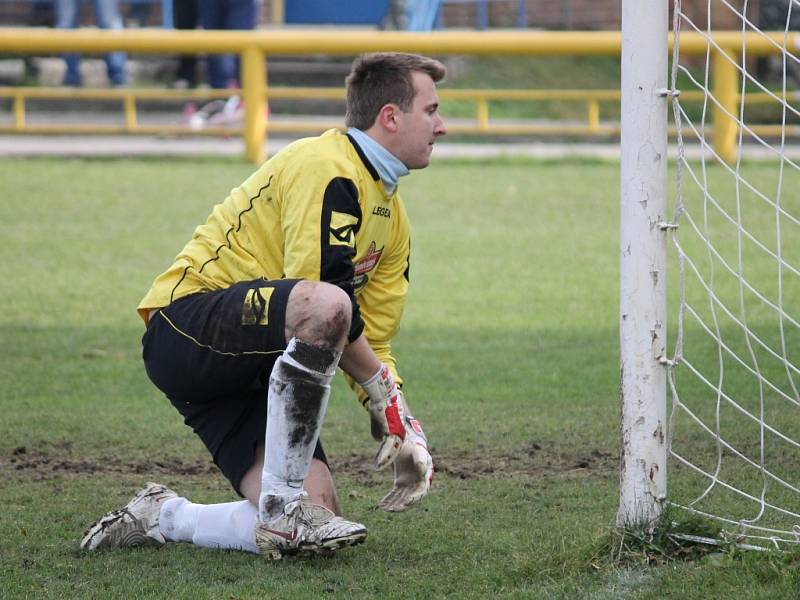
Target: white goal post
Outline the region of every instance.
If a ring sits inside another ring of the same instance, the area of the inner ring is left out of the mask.
[[[629,526],[653,521],[660,515],[666,496],[666,374],[660,360],[665,356],[666,332],[666,244],[664,230],[659,226],[665,219],[667,204],[667,40],[668,16],[666,0],[622,0],[621,93],[621,160],[620,359],[621,434],[620,501],[617,523]]]
[[[622,0],[621,138],[620,355],[621,447],[619,527],[638,527],[656,522],[668,507],[712,524],[705,540],[756,548],[777,548],[800,544],[800,147],[789,142],[800,130],[800,0]],[[670,113],[676,141],[669,148],[675,160],[667,159]],[[670,8],[673,51],[668,53]]]

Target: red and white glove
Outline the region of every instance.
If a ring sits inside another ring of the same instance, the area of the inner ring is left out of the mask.
[[[394,485],[391,491],[379,502],[378,506],[387,511],[395,512],[404,511],[420,501],[427,495],[433,479],[434,469],[432,458],[427,448],[427,440],[419,422],[408,414],[404,419],[406,434],[404,442],[394,463]]]
[[[371,431],[373,438],[381,443],[375,457],[374,465],[377,470],[381,470],[393,463],[397,458],[406,437],[406,429],[404,425],[404,406],[401,400],[399,391],[387,366],[382,364],[380,370],[372,378],[361,384],[368,396],[368,409],[371,421]]]

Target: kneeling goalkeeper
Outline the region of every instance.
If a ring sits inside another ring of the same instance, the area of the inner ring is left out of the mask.
[[[442,63],[423,56],[381,52],[357,58],[347,79],[347,133],[335,130],[291,144],[268,161],[217,205],[168,269],[157,278],[137,309],[146,324],[142,353],[148,375],[209,449],[214,461],[244,501],[208,505],[195,504],[162,485],[149,483],[122,509],[111,512],[89,527],[80,544],[84,549],[190,542],[198,546],[253,551],[267,559],[328,552],[364,541],[367,527],[343,518],[326,456],[319,437],[336,368],[342,369],[370,415],[372,434],[380,444],[375,459],[378,470],[393,465],[394,487],[378,504],[387,511],[404,511],[427,495],[434,470],[424,433],[404,401],[390,343],[399,326],[408,286],[410,241],[408,219],[398,192],[398,178],[428,165],[434,142],[447,132],[438,111],[436,84],[446,74]]]

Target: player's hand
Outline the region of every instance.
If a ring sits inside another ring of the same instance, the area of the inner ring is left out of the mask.
[[[397,512],[406,510],[424,498],[427,494],[431,485],[434,471],[432,458],[427,448],[427,441],[419,423],[409,415],[405,420],[407,434],[399,453],[394,463],[394,488],[379,502],[378,506],[386,511]]]
[[[406,434],[406,430],[404,426],[404,406],[398,389],[388,368],[382,364],[380,371],[369,380],[361,385],[367,393],[369,400],[368,407],[371,423],[371,431],[373,438],[381,443],[375,457],[374,465],[377,470],[381,470],[392,464],[396,459],[401,450]]]

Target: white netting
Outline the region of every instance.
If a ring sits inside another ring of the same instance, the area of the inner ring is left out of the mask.
[[[670,502],[676,506],[722,523],[724,538],[762,547],[800,542],[800,255],[800,167],[788,144],[787,135],[800,117],[792,91],[800,62],[792,46],[800,10],[798,0],[761,0],[772,8],[772,32],[776,13],[782,12],[781,35],[763,33],[764,6],[756,13],[747,1],[706,0],[705,12],[684,10],[683,2],[675,0],[673,28],[675,36],[672,71],[673,111],[678,139],[676,202],[672,237],[678,275],[670,305],[678,306],[675,351],[668,368],[672,402],[670,418]],[[715,97],[713,64],[720,58],[734,67],[739,81],[734,111],[728,98]],[[681,35],[689,32],[705,40],[705,53],[689,55],[681,52]],[[717,23],[736,23],[741,40],[735,47],[721,45]],[[734,156],[720,144],[725,120],[733,129]],[[747,52],[754,39],[767,44],[771,56],[757,57]]]
[[[676,199],[671,257],[673,274],[669,306],[675,334],[674,354],[668,364],[672,403],[669,432],[669,498],[672,505],[722,523],[722,537],[748,545],[777,546],[800,542],[800,270],[800,165],[787,136],[800,120],[795,88],[800,63],[793,42],[800,17],[799,0],[761,0],[761,7],[745,0],[710,0],[698,11],[699,2],[675,1],[673,27],[675,38],[671,82],[674,121],[677,130]],[[719,59],[734,67],[738,82],[733,110],[728,96],[722,99],[714,78]],[[689,54],[681,49],[681,35],[688,46],[689,37],[698,36],[705,42],[705,52]],[[723,46],[718,32],[733,27],[738,33],[736,46]],[[729,128],[730,150],[721,146],[725,121]],[[768,55],[756,56],[752,49],[757,42]]]

